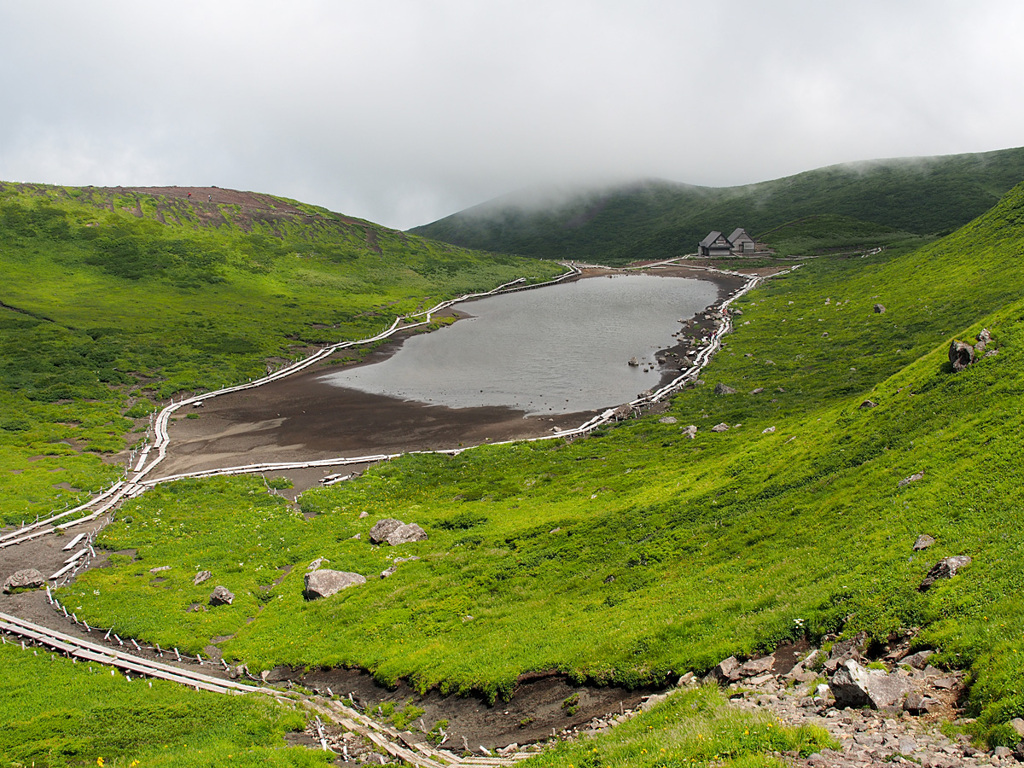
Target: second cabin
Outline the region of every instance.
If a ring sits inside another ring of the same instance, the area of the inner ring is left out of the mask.
[[[762,250],[750,235],[742,228],[737,228],[727,237],[718,231],[711,231],[698,245],[698,256],[708,258],[721,258],[735,256],[751,255]]]

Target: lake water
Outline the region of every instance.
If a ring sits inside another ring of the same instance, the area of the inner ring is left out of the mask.
[[[673,334],[682,328],[678,320],[689,318],[716,301],[719,290],[714,283],[689,278],[631,275],[587,279],[458,304],[455,309],[472,316],[440,330],[408,338],[393,356],[381,362],[326,374],[323,379],[332,385],[403,399],[452,407],[507,406],[535,415],[582,412],[617,406],[658,385],[663,371],[655,362],[656,352],[676,344]],[[637,368],[626,364],[634,356],[642,364]]]

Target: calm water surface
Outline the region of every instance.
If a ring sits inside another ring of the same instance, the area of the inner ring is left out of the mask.
[[[327,374],[322,378],[332,385],[404,399],[459,408],[474,406],[507,406],[525,411],[531,415],[596,410],[625,403],[658,384],[662,374],[655,362],[656,351],[675,345],[671,334],[681,329],[678,320],[689,318],[717,300],[718,288],[711,282],[687,278],[634,275],[593,278],[459,304],[456,308],[472,316],[446,328],[407,339],[395,355],[382,362]],[[641,362],[640,368],[626,365],[633,356]]]

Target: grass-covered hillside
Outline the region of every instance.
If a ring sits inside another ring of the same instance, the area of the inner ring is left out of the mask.
[[[21,521],[88,496],[121,472],[101,460],[139,439],[131,417],[143,417],[174,392],[210,389],[265,374],[268,365],[303,355],[312,345],[370,336],[389,326],[395,317],[469,291],[488,289],[519,276],[538,278],[560,272],[558,265],[478,253],[410,235],[285,199],[216,189],[196,191],[174,188],[139,190],[0,184],[0,451],[0,524]]]
[[[108,549],[136,551],[80,578],[63,598],[91,622],[162,643],[197,650],[216,637],[224,654],[263,668],[277,664],[362,666],[386,682],[405,676],[417,687],[513,695],[519,674],[557,668],[576,679],[637,685],[667,681],[687,669],[704,671],[726,656],[768,650],[787,639],[864,630],[879,642],[905,628],[918,628],[915,644],[938,649],[937,663],[971,670],[970,706],[979,731],[995,741],[1008,740],[1007,721],[1024,715],[1023,617],[1024,493],[1021,486],[1024,365],[1024,189],[1021,184],[981,218],[923,249],[866,257],[818,259],[744,297],[734,332],[706,372],[703,383],[673,399],[674,425],[652,415],[570,444],[561,441],[477,449],[456,457],[412,456],[369,471],[359,480],[303,494],[301,515],[252,478],[183,482],[159,488],[129,503],[99,541]],[[301,596],[307,564],[323,556],[333,568],[366,574],[369,583],[321,601],[305,602]],[[396,549],[369,545],[369,527],[386,516],[421,524],[431,538]],[[955,374],[946,357],[951,338],[973,340],[986,327],[996,353]],[[204,612],[188,610],[206,594],[191,578],[205,568],[237,595],[233,605]],[[935,561],[957,553],[974,559],[957,577],[922,593],[917,587]],[[932,549],[911,551],[921,532],[936,537]],[[149,569],[173,564],[165,582],[152,579]],[[389,579],[371,578],[410,555]],[[735,395],[714,395],[718,381],[738,389]],[[686,439],[681,428],[698,425],[696,440]]]
[[[740,226],[760,236],[779,226],[809,216],[830,215],[848,217],[876,227],[856,234],[847,225],[837,246],[869,248],[892,239],[901,240],[910,235],[946,234],[991,208],[1004,193],[1024,178],[1024,147],[977,154],[893,160],[827,167],[772,181],[731,188],[699,187],[665,181],[649,181],[597,190],[528,190],[482,204],[410,231],[418,234],[468,247],[547,258],[620,263],[633,260],[673,257],[695,252],[697,243],[713,229],[727,233]],[[879,236],[887,229],[890,239]]]

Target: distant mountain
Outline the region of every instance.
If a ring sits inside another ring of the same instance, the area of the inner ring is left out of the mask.
[[[891,159],[831,166],[767,182],[728,188],[701,187],[661,180],[649,180],[592,190],[539,188],[504,196],[408,231],[464,247],[553,259],[573,259],[614,263],[668,257],[694,252],[696,244],[712,229],[728,232],[740,226],[756,235],[809,216],[834,215],[917,235],[946,234],[990,209],[1005,193],[1024,178],[1024,147],[983,153],[920,158]]]

